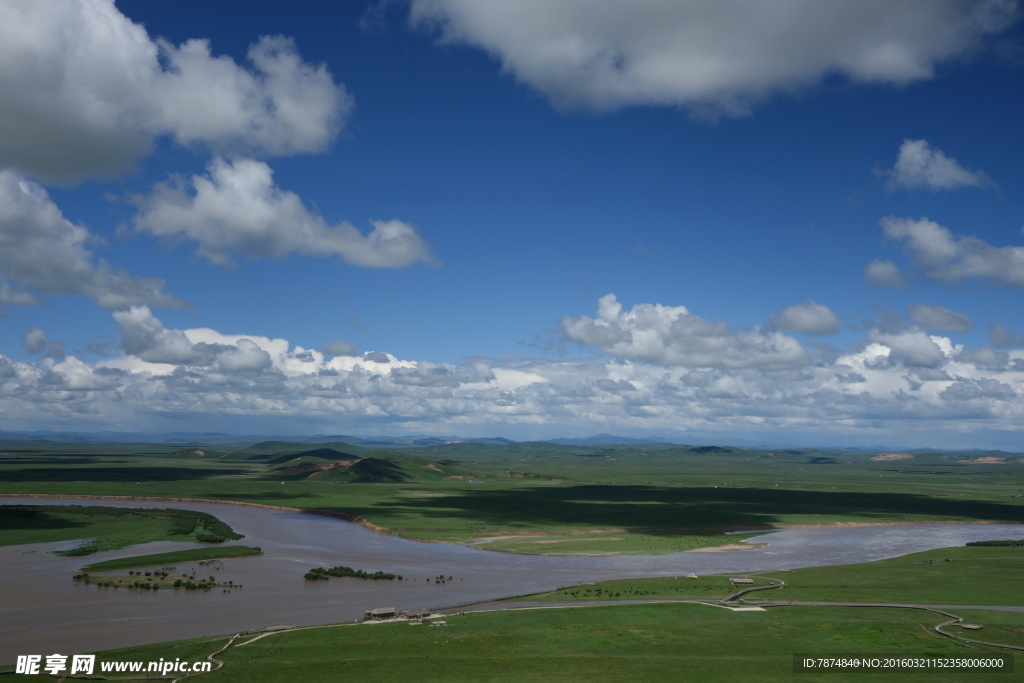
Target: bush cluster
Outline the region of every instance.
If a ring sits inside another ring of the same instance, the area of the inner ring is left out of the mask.
[[[381,571],[371,573],[345,566],[338,566],[330,568],[314,568],[305,574],[305,580],[326,580],[330,577],[349,577],[372,580],[404,580],[401,576]]]

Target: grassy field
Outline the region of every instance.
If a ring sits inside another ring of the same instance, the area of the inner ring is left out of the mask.
[[[762,612],[738,612],[702,605],[673,605],[633,605],[475,613],[444,618],[444,624],[411,626],[404,623],[327,627],[272,634],[248,645],[236,645],[217,657],[225,662],[223,670],[203,675],[201,681],[245,681],[249,682],[367,680],[381,681],[416,680],[590,680],[613,681],[691,680],[710,681],[789,681],[800,678],[794,674],[793,659],[795,654],[895,654],[923,656],[990,656],[996,649],[971,648],[929,632],[943,617],[915,610],[873,608],[779,607]],[[199,660],[224,644],[224,640],[135,648],[101,653],[101,661]],[[960,683],[977,675],[934,670],[891,673],[816,672],[805,679],[816,681],[932,681]],[[1019,680],[1018,674],[986,673],[976,680]]]
[[[1024,547],[957,547],[933,550],[866,564],[801,569],[775,575],[788,583],[784,588],[759,594],[756,599],[861,601],[973,605],[1024,605]]]
[[[1024,613],[1018,612],[1008,612],[989,610],[957,610],[956,614],[964,618],[964,623],[984,625],[984,629],[980,631],[974,631],[960,630],[955,627],[948,627],[948,631],[970,638],[1024,647]],[[1018,651],[1017,656],[1017,666],[1024,666],[1024,656]]]
[[[41,506],[3,505],[0,497],[0,545],[13,545],[82,539],[87,541],[75,548],[57,554],[85,555],[147,542],[164,540],[214,542],[242,538],[227,525],[209,514],[186,510],[164,509],[120,508],[100,506]]]

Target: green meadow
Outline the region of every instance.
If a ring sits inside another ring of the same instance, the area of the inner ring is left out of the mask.
[[[663,553],[731,542],[721,530],[839,522],[1002,521],[1024,522],[1024,465],[1019,454],[992,452],[878,454],[874,452],[809,449],[774,451],[668,445],[589,447],[548,444],[460,444],[386,451],[336,443],[316,445],[270,442],[228,449],[178,448],[160,446],[0,444],[0,493],[96,495],[131,497],[186,497],[307,508],[360,517],[403,537],[468,544],[484,541],[490,550],[542,554],[586,554]]]
[[[738,681],[798,681],[793,664],[794,655],[864,656],[868,655],[1008,657],[1008,652],[982,646],[968,646],[930,632],[945,617],[924,611],[888,608],[774,607],[762,612],[735,612],[719,607],[684,603],[467,613],[413,626],[408,623],[343,625],[273,633],[247,644],[252,636],[244,636],[217,657],[225,666],[196,680],[249,682],[366,680],[491,681],[552,680],[647,681],[663,680]],[[808,681],[933,681],[959,683],[966,680],[1019,681],[1019,673],[945,671],[932,669],[877,673],[817,672],[805,676]],[[164,644],[100,653],[100,661],[199,661],[228,642],[224,639]],[[1007,628],[1024,624],[1019,618],[1000,613],[997,622]]]

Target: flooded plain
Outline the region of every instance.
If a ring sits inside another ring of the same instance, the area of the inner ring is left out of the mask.
[[[24,497],[0,499],[0,504],[62,504],[191,509],[214,514],[246,537],[237,543],[261,547],[264,556],[225,560],[216,567],[197,567],[197,574],[244,586],[227,592],[217,588],[208,592],[175,590],[148,591],[114,590],[72,582],[71,575],[82,565],[107,559],[195,547],[200,544],[159,542],[83,557],[59,557],[51,552],[76,545],[70,542],[0,547],[0,664],[12,664],[18,654],[79,654],[105,649],[284,625],[309,625],[359,620],[365,610],[378,607],[430,608],[542,591],[580,583],[629,578],[766,571],[870,561],[981,539],[1024,539],[1024,525],[910,525],[789,529],[750,539],[766,547],[736,552],[693,552],[654,556],[566,557],[513,555],[454,545],[412,541],[370,531],[353,523],[318,515],[245,506],[179,502],[115,501]],[[302,579],[309,568],[344,565],[373,572],[379,570],[405,576],[405,581],[369,581],[350,578],[313,582]],[[182,562],[175,573],[186,573],[197,565]],[[453,577],[441,585],[431,580],[438,576]]]

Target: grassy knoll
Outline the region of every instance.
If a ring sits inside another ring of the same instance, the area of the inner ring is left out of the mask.
[[[188,562],[198,562],[219,559],[227,559],[262,555],[262,550],[258,548],[240,545],[202,548],[113,559],[84,566],[78,571],[89,572],[98,572],[170,565]]]
[[[524,553],[594,554],[665,553],[734,539],[701,537],[704,527],[755,528],[788,523],[1024,520],[1024,462],[1015,454],[914,452],[885,461],[870,452],[804,450],[765,451],[659,444],[607,447],[560,446],[555,444],[460,444],[382,452],[346,445],[330,458],[319,457],[328,449],[281,443],[233,452],[148,446],[85,447],[24,445],[0,453],[0,493],[31,493],[201,498],[331,510],[356,515],[408,538],[468,543],[527,532],[541,532],[548,537],[500,539],[487,547]],[[334,467],[343,455],[373,464],[376,481],[363,483]],[[279,469],[296,459],[298,470]],[[619,529],[627,531],[608,535],[595,532]]]
[[[617,680],[792,681],[794,653],[949,655],[987,655],[992,649],[971,649],[928,631],[943,618],[917,610],[780,607],[763,612],[739,613],[709,606],[681,604],[677,605],[643,605],[480,613],[445,618],[446,624],[411,626],[405,623],[328,627],[273,634],[248,645],[235,645],[221,655],[225,668],[202,677],[202,681],[265,681],[410,680]],[[100,661],[198,659],[222,646],[223,641],[205,643],[169,644],[101,653]],[[958,683],[967,679],[964,673],[933,670],[877,674],[857,673],[857,681],[921,680]],[[815,672],[808,681],[849,681],[850,673]],[[1015,674],[985,674],[984,680],[1015,680]]]
[[[58,554],[83,555],[154,541],[168,540],[214,542],[242,538],[225,523],[209,514],[187,510],[165,509],[119,508],[100,506],[47,506],[3,505],[0,497],[0,545],[12,545],[80,539],[91,539],[83,545]]]

